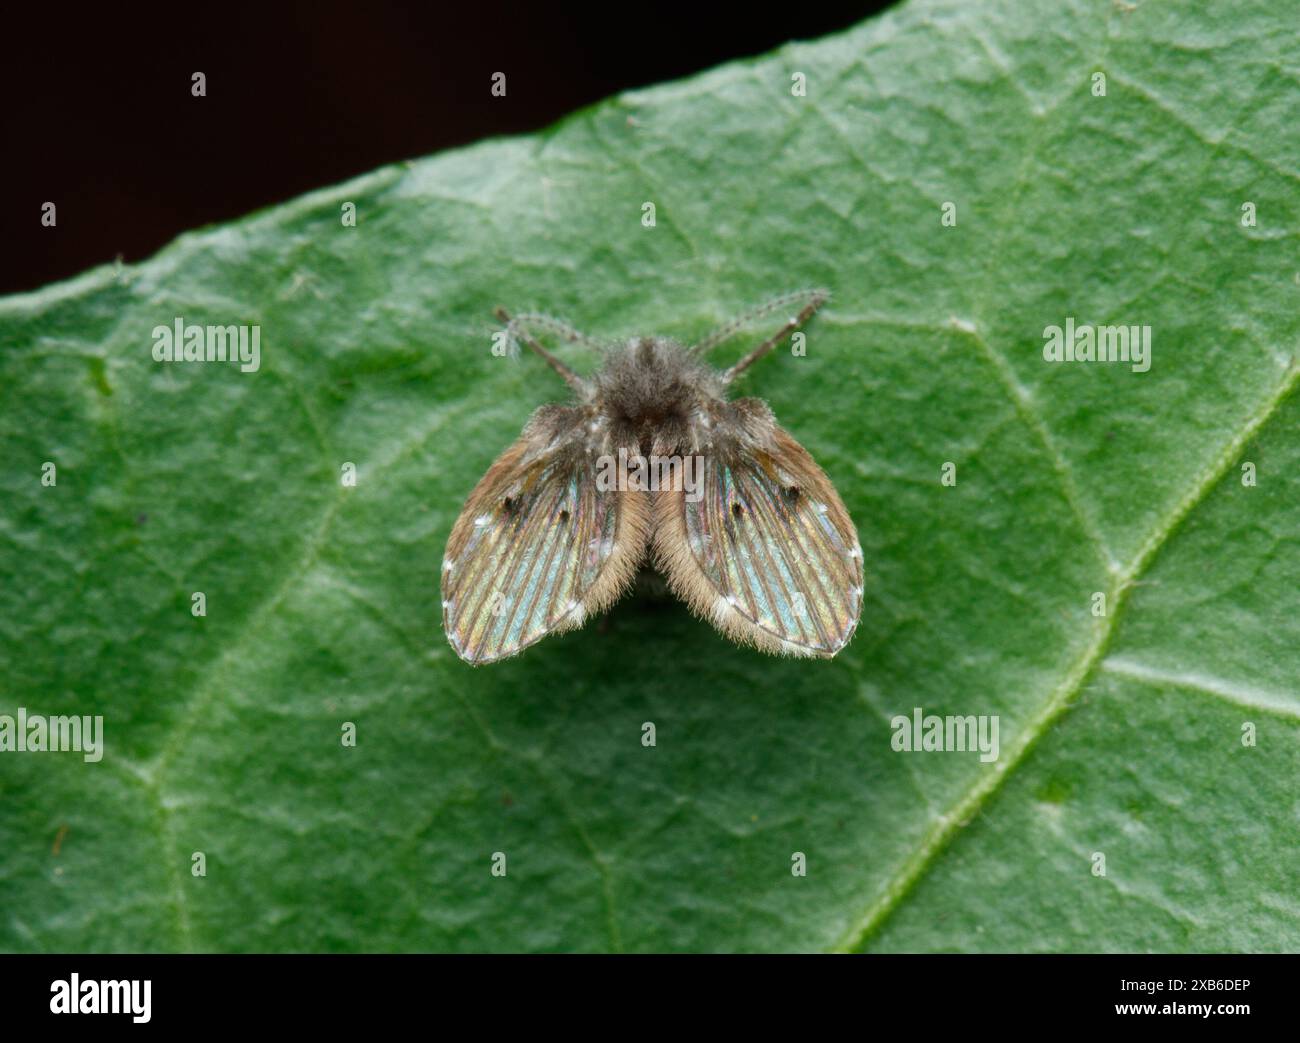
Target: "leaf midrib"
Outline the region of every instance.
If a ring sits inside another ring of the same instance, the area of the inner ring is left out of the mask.
[[[1098,670],[1123,617],[1129,593],[1187,517],[1221,481],[1246,444],[1257,435],[1300,384],[1300,365],[1293,360],[1279,383],[1239,430],[1208,462],[1179,501],[1151,531],[1128,565],[1112,572],[1106,599],[1110,611],[1095,624],[1092,639],[1046,700],[1018,734],[1007,754],[995,761],[929,829],[911,856],[903,861],[876,898],[853,923],[831,950],[837,952],[858,951],[877,933],[905,896],[913,889],[950,842],[958,829],[978,814],[1039,741],[1070,707],[1072,699]],[[956,326],[982,342],[978,329]],[[1039,423],[1046,432],[1048,427],[1039,416]],[[1032,410],[1032,403],[1026,400],[1025,407]]]
[[[1127,606],[1128,593],[1183,521],[1221,479],[1243,446],[1264,426],[1298,384],[1300,368],[1294,357],[1278,386],[1193,481],[1187,493],[1150,532],[1126,567],[1118,563],[1102,538],[1096,522],[1080,498],[1071,473],[1057,447],[1051,429],[1017,378],[1005,355],[993,348],[975,323],[951,320],[949,326],[969,335],[995,370],[1016,412],[1027,421],[1043,445],[1064,496],[1110,578],[1106,601],[1111,611],[1096,623],[1091,640],[1012,745],[1009,757],[997,759],[988,773],[979,776],[947,813],[935,821],[913,853],[899,865],[878,896],[852,924],[832,951],[858,951],[873,937],[951,841],[957,829],[978,813],[1054,724],[1067,712],[1072,699],[1102,664]],[[1043,106],[1025,94],[1033,129],[1010,191],[1003,196],[1004,219],[996,224],[1000,236],[1026,183],[1026,174],[1050,116],[1073,94],[1067,91]],[[1119,81],[1184,127],[1186,120],[1132,81]],[[1115,6],[1107,8],[1098,64],[1109,54]],[[1209,148],[1222,148],[1222,142],[1209,142],[1196,128],[1188,127]],[[981,300],[988,300],[992,271],[989,267]],[[1014,80],[997,60],[993,61],[1009,80]],[[977,42],[988,52],[988,44],[976,33]]]

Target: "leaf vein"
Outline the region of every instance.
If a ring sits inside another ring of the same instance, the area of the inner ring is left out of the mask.
[[[1129,592],[1186,517],[1218,485],[1241,450],[1276,413],[1300,382],[1300,365],[1293,365],[1272,393],[1229,442],[1213,456],[1191,488],[1154,529],[1127,567],[1114,577],[1107,600],[1111,607],[1109,614],[1098,621],[1088,646],[1006,751],[927,832],[918,847],[886,883],[877,897],[852,924],[834,947],[834,951],[857,951],[873,936],[949,844],[958,829],[979,813],[1008,777],[1055,722],[1067,711],[1076,695],[1101,664],[1122,617]]]

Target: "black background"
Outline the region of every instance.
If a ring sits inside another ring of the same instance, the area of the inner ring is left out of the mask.
[[[621,90],[680,77],[733,58],[761,54],[792,39],[809,39],[847,27],[886,3],[744,5],[735,7],[623,3],[587,8],[481,2],[451,4],[374,1],[362,4],[315,3],[29,6],[21,14],[8,7],[0,17],[0,80],[6,161],[0,168],[0,293],[32,289],[117,259],[143,260],[185,230],[231,219],[387,164],[496,135],[530,131]],[[507,74],[507,96],[491,97],[491,75],[498,70]],[[191,96],[193,72],[206,73],[207,97]],[[41,226],[42,203],[57,206],[57,226]]]

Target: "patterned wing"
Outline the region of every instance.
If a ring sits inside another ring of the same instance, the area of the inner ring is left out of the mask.
[[[860,616],[863,588],[863,555],[852,523],[836,490],[808,453],[786,431],[774,426],[768,449],[718,453],[705,458],[699,499],[693,502],[680,487],[657,495],[655,541],[657,562],[676,594],[730,637],[770,652],[802,656],[832,657],[850,640]]]
[[[650,508],[643,493],[598,490],[591,459],[572,442],[540,449],[538,436],[526,429],[524,435],[499,457],[472,492],[450,535],[442,569],[443,627],[452,646],[461,658],[473,664],[488,663],[515,654],[549,634],[579,627],[589,615],[613,602],[630,582],[646,549]]]

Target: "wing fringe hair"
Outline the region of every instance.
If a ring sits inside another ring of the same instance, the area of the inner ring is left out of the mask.
[[[831,657],[851,639],[859,617],[863,586],[862,553],[848,513],[830,481],[803,447],[784,430],[774,428],[770,453],[758,452],[707,459],[702,499],[692,506],[680,485],[655,497],[654,548],[656,564],[672,589],[693,611],[735,641],[772,653],[808,657]]]

